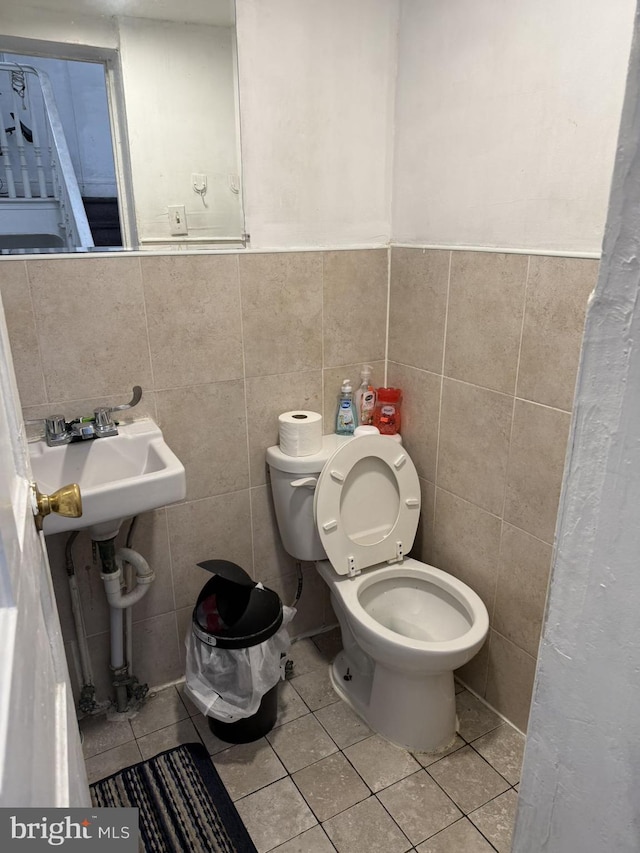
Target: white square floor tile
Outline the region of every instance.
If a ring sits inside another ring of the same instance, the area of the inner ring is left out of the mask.
[[[500,773],[512,784],[519,782],[524,752],[525,738],[518,731],[508,724],[504,724],[472,742],[473,747]]]
[[[344,702],[340,701],[319,709],[315,713],[316,717],[339,747],[342,749],[364,739],[372,734],[371,730],[363,720]]]
[[[463,818],[416,847],[417,853],[495,853],[494,849],[470,822],[467,818]]]
[[[518,796],[513,790],[509,790],[468,815],[469,819],[496,848],[499,853],[510,853]]]
[[[90,784],[105,778],[125,768],[136,764],[142,760],[141,752],[136,741],[131,741],[101,753],[86,760],[85,764],[88,780]]]
[[[268,742],[263,738],[257,741],[233,746],[212,756],[213,763],[233,801],[256,791],[287,775],[287,772]]]
[[[308,638],[293,642],[289,650],[288,655],[293,664],[292,677],[296,677],[322,668],[326,668],[327,662],[324,656],[313,641]]]
[[[236,807],[259,853],[265,853],[299,835],[316,824],[317,820],[290,778],[284,778],[236,802]]]
[[[191,719],[185,719],[176,723],[139,738],[137,742],[144,759],[150,758],[164,751],[185,743],[200,742],[200,739]]]
[[[501,776],[479,755],[471,747],[467,746],[427,768],[428,772],[465,814],[478,808],[505,791],[510,787],[507,781]]]
[[[375,797],[371,797],[323,823],[324,829],[339,853],[405,853],[411,849],[411,843]]]
[[[317,669],[311,672],[292,678],[290,682],[309,708],[313,711],[339,701],[339,698],[331,685],[328,666],[325,664],[321,669]]]
[[[379,791],[411,774],[420,770],[420,766],[407,751],[390,743],[379,735],[373,735],[368,738],[346,748],[344,753],[373,792]]]
[[[141,737],[187,718],[189,714],[175,687],[170,687],[148,696],[143,706],[131,720],[131,726],[136,737]]]
[[[315,826],[294,838],[275,848],[271,853],[335,853],[335,848],[328,838],[324,830],[321,826]]]
[[[134,740],[134,734],[129,720],[119,721],[108,720],[105,714],[98,715],[85,717],[80,721],[79,725],[83,738],[83,751],[85,758],[88,758]]]
[[[278,691],[278,705],[277,718],[275,728],[309,713],[309,709],[289,681],[284,681],[279,684]]]
[[[456,695],[456,710],[458,718],[458,730],[461,736],[467,741],[473,740],[502,724],[502,719],[469,691],[465,690]]]
[[[338,748],[312,714],[307,715],[273,730],[267,735],[267,739],[287,769],[289,773],[293,773],[337,751]]]
[[[335,753],[293,774],[292,779],[319,820],[324,821],[371,795],[369,789],[342,753]]]
[[[378,793],[378,798],[414,845],[423,841],[462,817],[462,813],[451,800],[425,771],[421,770]]]

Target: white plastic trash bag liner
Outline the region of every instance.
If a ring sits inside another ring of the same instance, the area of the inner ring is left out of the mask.
[[[284,677],[285,653],[291,645],[286,626],[296,614],[295,608],[283,606],[283,621],[278,631],[263,643],[240,649],[226,649],[208,645],[195,636],[190,629],[186,641],[186,694],[204,715],[228,723],[251,716],[257,712],[263,696]]]

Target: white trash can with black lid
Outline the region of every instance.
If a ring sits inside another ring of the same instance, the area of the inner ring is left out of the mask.
[[[186,694],[208,719],[211,730],[219,738],[230,743],[243,743],[259,739],[271,730],[276,721],[277,711],[278,683],[283,679],[286,655],[290,642],[286,626],[296,613],[295,609],[283,606],[277,593],[252,580],[246,571],[234,563],[223,560],[209,560],[198,564],[213,575],[201,591],[193,611],[191,630],[186,639]]]

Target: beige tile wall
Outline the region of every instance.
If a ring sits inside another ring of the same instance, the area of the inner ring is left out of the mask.
[[[264,462],[264,448],[277,441],[277,414],[296,407],[324,412],[325,432],[332,432],[337,390],[344,376],[356,378],[361,362],[372,362],[377,385],[384,375],[388,251],[386,250],[181,256],[5,260],[0,263],[0,284],[26,418],[61,410],[68,416],[92,411],[94,405],[126,400],[134,383],[146,389],[138,413],[154,416],[187,469],[188,492],[186,502],[142,516],[133,543],[158,569],[158,580],[135,610],[135,671],[141,679],[155,685],[181,676],[184,642],[195,597],[207,576],[195,563],[214,556],[234,560],[291,601],[296,587],[295,565],[279,544]],[[422,480],[423,510],[414,553],[463,579],[483,597],[491,616],[490,640],[461,674],[466,682],[521,728],[525,729],[547,584],[556,513],[585,306],[597,276],[597,261],[488,253],[391,249],[391,297],[389,309],[389,382],[404,388],[403,433]],[[75,554],[86,624],[100,693],[108,691],[108,613],[87,536],[77,539]],[[303,633],[334,621],[325,586],[312,566],[304,566],[304,591],[293,633]],[[71,663],[77,657],[64,569],[64,536],[48,539],[61,617]]]
[[[491,635],[479,655],[459,673],[468,684],[522,730],[526,728],[549,571],[555,524],[586,303],[597,277],[598,261],[508,254],[392,248],[388,381],[404,389],[403,434],[422,481],[423,515],[414,554],[466,581],[482,598],[490,614]]]
[[[132,543],[155,566],[158,578],[147,597],[135,608],[134,670],[140,679],[154,686],[181,676],[184,664],[183,644],[195,598],[208,576],[196,562],[216,557],[233,560],[292,602],[296,587],[295,563],[282,549],[276,529],[264,458],[264,448],[277,442],[277,414],[297,407],[325,413],[325,432],[332,432],[338,390],[344,375],[355,379],[361,362],[374,364],[374,382],[383,382],[389,253],[382,250],[180,256],[1,260],[0,280],[25,419],[61,411],[68,417],[92,412],[94,405],[128,400],[133,384],[141,384],[145,395],[136,413],[154,416],[185,466],[188,486],[186,502],[142,516]],[[99,696],[108,692],[108,612],[88,537],[82,534],[73,548]],[[297,635],[335,622],[325,585],[312,566],[304,566],[304,592],[292,632]],[[65,536],[47,537],[53,574],[72,673],[77,655],[64,566]]]

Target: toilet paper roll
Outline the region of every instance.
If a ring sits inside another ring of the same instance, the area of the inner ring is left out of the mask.
[[[319,413],[310,411],[291,411],[279,415],[279,440],[280,450],[286,455],[298,457],[311,455],[320,452],[322,448],[322,417]]]

